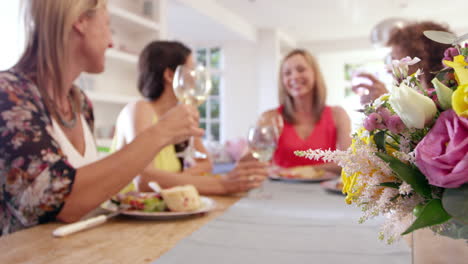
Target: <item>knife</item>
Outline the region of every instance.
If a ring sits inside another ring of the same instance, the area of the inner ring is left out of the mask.
[[[107,215],[101,215],[84,220],[69,224],[60,227],[54,230],[52,234],[56,237],[63,237],[74,233],[80,231],[88,229],[99,225],[104,223],[111,218],[117,216],[122,211],[120,210]]]

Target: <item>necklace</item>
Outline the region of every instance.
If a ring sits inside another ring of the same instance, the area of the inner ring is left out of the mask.
[[[77,119],[76,106],[70,99],[71,99],[70,96],[67,96],[67,98],[71,106],[72,118],[70,121],[64,120],[57,110],[56,109],[56,114],[58,118],[59,123],[60,122],[63,127],[68,128],[73,128],[76,124]]]

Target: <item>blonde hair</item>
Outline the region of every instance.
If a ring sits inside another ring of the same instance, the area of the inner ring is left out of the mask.
[[[67,60],[69,36],[72,30],[72,24],[82,15],[93,15],[96,9],[105,5],[108,0],[22,0],[22,9],[25,21],[26,37],[26,43],[25,50],[15,67],[32,77],[36,83],[40,92],[44,99],[49,110],[53,110],[57,96],[64,96],[64,83],[63,76],[65,71],[64,67]],[[46,89],[49,84],[52,89],[52,97],[48,94]]]
[[[295,109],[293,98],[288,94],[286,88],[284,87],[282,69],[285,61],[295,55],[300,55],[304,57],[306,61],[312,69],[314,76],[314,86],[312,90],[312,95],[311,97],[313,109],[313,114],[317,121],[319,120],[323,110],[325,108],[326,94],[326,85],[322,74],[320,70],[319,65],[315,57],[305,50],[301,49],[295,49],[288,53],[283,59],[280,65],[279,76],[278,80],[279,80],[278,90],[279,94],[279,101],[283,108],[282,115],[285,121],[294,124],[296,121],[294,117],[294,113]]]

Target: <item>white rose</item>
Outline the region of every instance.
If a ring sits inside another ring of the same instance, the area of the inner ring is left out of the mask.
[[[432,99],[419,93],[413,89],[403,83],[398,87],[394,86],[389,101],[392,107],[397,114],[408,128],[416,128],[420,129],[424,128],[425,124],[432,120],[435,116],[437,112],[436,106]]]

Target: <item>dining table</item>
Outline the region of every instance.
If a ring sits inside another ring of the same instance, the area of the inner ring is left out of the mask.
[[[216,203],[216,208],[210,212],[195,216],[166,220],[143,220],[125,216],[118,216],[99,226],[61,238],[53,237],[51,232],[63,224],[57,222],[40,225],[0,237],[0,263],[99,263],[103,264],[110,263],[206,263],[241,264],[260,263],[362,263],[396,264],[411,263],[411,250],[402,240],[389,245],[379,239],[379,232],[382,219],[378,218],[362,224],[358,223],[361,213],[357,208],[345,204],[343,195],[326,192],[318,183],[275,181],[266,181],[261,188],[240,195],[224,196],[210,196]]]

